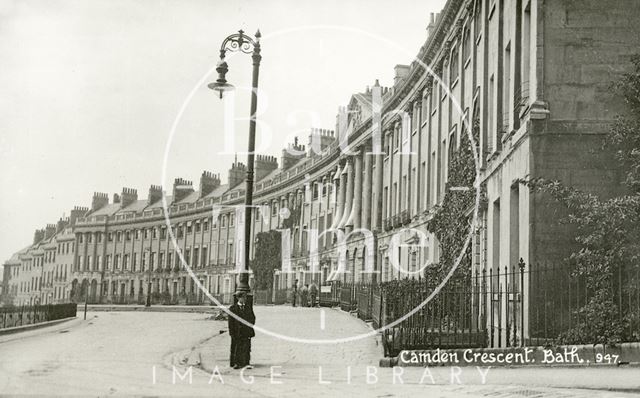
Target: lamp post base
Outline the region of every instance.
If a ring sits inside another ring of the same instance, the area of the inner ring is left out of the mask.
[[[235,291],[240,292],[249,293],[251,290],[249,283],[249,276],[248,272],[245,272],[240,274],[238,284]]]
[[[151,284],[149,281],[148,286],[146,301],[145,307],[150,307],[151,305]]]

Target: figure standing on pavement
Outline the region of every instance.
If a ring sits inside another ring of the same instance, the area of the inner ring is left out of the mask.
[[[228,326],[231,339],[231,349],[230,364],[234,369],[238,369],[246,367],[251,368],[250,364],[251,338],[256,335],[252,326],[247,325],[235,318],[237,317],[245,321],[251,325],[255,324],[255,315],[252,308],[252,303],[247,303],[247,294],[244,292],[238,292],[236,295],[237,301],[229,309],[231,313],[236,315],[236,317],[229,315],[228,320]]]
[[[310,286],[309,291],[311,302],[311,307],[316,307],[317,303],[317,300],[318,290],[317,286],[314,281]]]
[[[299,280],[295,279],[293,284],[292,291],[292,306],[294,307],[296,306],[296,302],[298,291],[297,284],[298,286],[298,281]]]
[[[303,288],[301,290],[301,306],[306,307],[308,307],[308,292],[309,294],[308,284],[304,284]]]

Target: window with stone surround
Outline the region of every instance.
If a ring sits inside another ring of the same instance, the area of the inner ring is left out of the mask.
[[[198,267],[199,265],[199,259],[200,249],[197,247],[196,246],[193,250],[193,258],[192,262],[194,267]]]
[[[477,43],[478,43],[482,33],[482,23],[483,19],[482,18],[483,12],[482,8],[483,4],[483,0],[476,0],[474,11],[475,12],[474,17],[474,36]]]
[[[201,265],[202,267],[206,267],[208,264],[208,250],[206,246],[201,248]]]
[[[462,57],[464,65],[466,68],[467,62],[471,56],[471,37],[469,24],[468,23],[465,27],[463,35],[462,53]]]
[[[459,56],[458,45],[456,42],[453,46],[451,53],[451,57],[449,65],[450,65],[450,87],[454,87],[458,81],[459,73]]]

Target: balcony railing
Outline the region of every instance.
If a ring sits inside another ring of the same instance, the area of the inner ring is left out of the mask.
[[[411,222],[411,218],[408,210],[403,210],[400,215],[402,224],[405,225],[409,224]]]

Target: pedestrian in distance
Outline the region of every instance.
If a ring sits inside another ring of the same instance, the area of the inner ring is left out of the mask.
[[[251,338],[255,336],[255,331],[251,325],[255,324],[255,315],[253,311],[251,300],[248,300],[246,292],[237,292],[234,296],[234,304],[228,309],[231,313],[228,317],[228,327],[231,340],[231,347],[230,364],[234,369],[247,368],[252,368],[250,364]],[[245,320],[248,325],[238,319]]]
[[[301,306],[306,307],[308,307],[309,306],[308,301],[308,295],[309,293],[308,284],[304,284],[303,288],[301,290]]]
[[[317,286],[314,281],[314,283],[312,283],[309,289],[310,298],[311,302],[311,307],[316,307],[317,304],[318,288]]]
[[[293,284],[292,291],[292,306],[296,308],[296,304],[298,292],[298,281],[299,280],[295,279]]]

